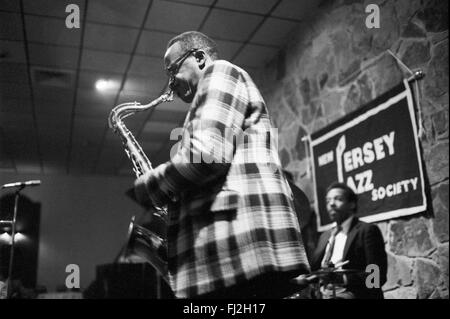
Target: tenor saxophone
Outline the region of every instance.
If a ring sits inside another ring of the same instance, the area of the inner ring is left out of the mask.
[[[136,177],[142,176],[144,174],[153,170],[152,164],[139,144],[129,129],[124,125],[124,119],[138,112],[149,110],[164,102],[169,102],[173,100],[173,91],[169,90],[156,99],[147,104],[143,105],[137,102],[133,102],[123,103],[114,107],[109,114],[108,121],[109,126],[115,133],[119,134],[127,156],[131,160]],[[167,270],[167,263],[160,251],[166,251],[167,247],[165,238],[140,225],[135,222],[133,216],[129,229],[126,247],[129,246],[140,256],[152,265],[160,274],[164,280],[168,281]],[[154,207],[153,212],[153,216],[161,220],[166,221],[167,215],[166,209],[162,207]]]

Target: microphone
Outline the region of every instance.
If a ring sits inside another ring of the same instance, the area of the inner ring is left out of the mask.
[[[29,186],[38,186],[42,183],[41,182],[40,180],[29,180],[31,181],[22,182],[18,182],[5,184],[2,186],[2,190],[4,188],[9,188],[16,187],[23,188]]]

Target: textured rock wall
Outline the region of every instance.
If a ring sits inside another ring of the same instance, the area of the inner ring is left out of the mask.
[[[391,0],[383,1],[335,1],[325,0],[315,14],[311,13],[309,20],[302,23],[291,35],[291,40],[274,60],[261,70],[256,78],[268,105],[274,124],[279,130],[279,149],[283,165],[294,174],[296,184],[303,189],[313,205],[313,190],[307,149],[301,138],[327,125],[378,96],[398,83],[410,74],[387,52],[388,48],[411,69],[421,68],[427,76],[419,82],[420,106],[424,131],[421,141],[425,166],[431,195],[429,212],[408,217],[378,223],[385,239],[389,260],[388,282],[383,286],[386,298],[448,298],[448,242],[449,238],[448,179],[448,108],[448,1]],[[365,9],[370,2],[380,6],[380,29],[368,29],[365,25],[366,16]]]

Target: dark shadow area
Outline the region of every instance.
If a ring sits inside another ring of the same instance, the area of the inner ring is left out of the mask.
[[[25,196],[19,195],[17,210],[16,231],[12,269],[13,293],[11,298],[26,298],[31,297],[27,291],[32,290],[36,287],[37,277],[39,238],[40,216],[41,204],[34,202]],[[0,265],[3,277],[8,279],[11,248],[11,236],[12,228],[10,224],[3,223],[0,227],[0,233],[1,237],[0,244]],[[15,197],[15,193],[8,193],[0,198],[0,220],[8,221],[13,219]]]

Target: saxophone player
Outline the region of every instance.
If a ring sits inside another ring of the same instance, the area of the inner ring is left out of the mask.
[[[219,59],[217,47],[214,41],[200,32],[191,31],[180,34],[169,41],[164,58],[164,62],[169,78],[169,86],[179,98],[190,105],[184,125],[184,133],[176,153],[169,161],[137,178],[134,185],[136,196],[142,203],[150,201],[157,207],[168,205],[168,219],[167,227],[169,281],[176,298],[281,298],[292,293],[298,288],[291,283],[291,279],[309,271],[309,266],[301,237],[299,225],[294,208],[292,193],[281,168],[274,132],[265,103],[258,89],[246,71],[227,61]]]

